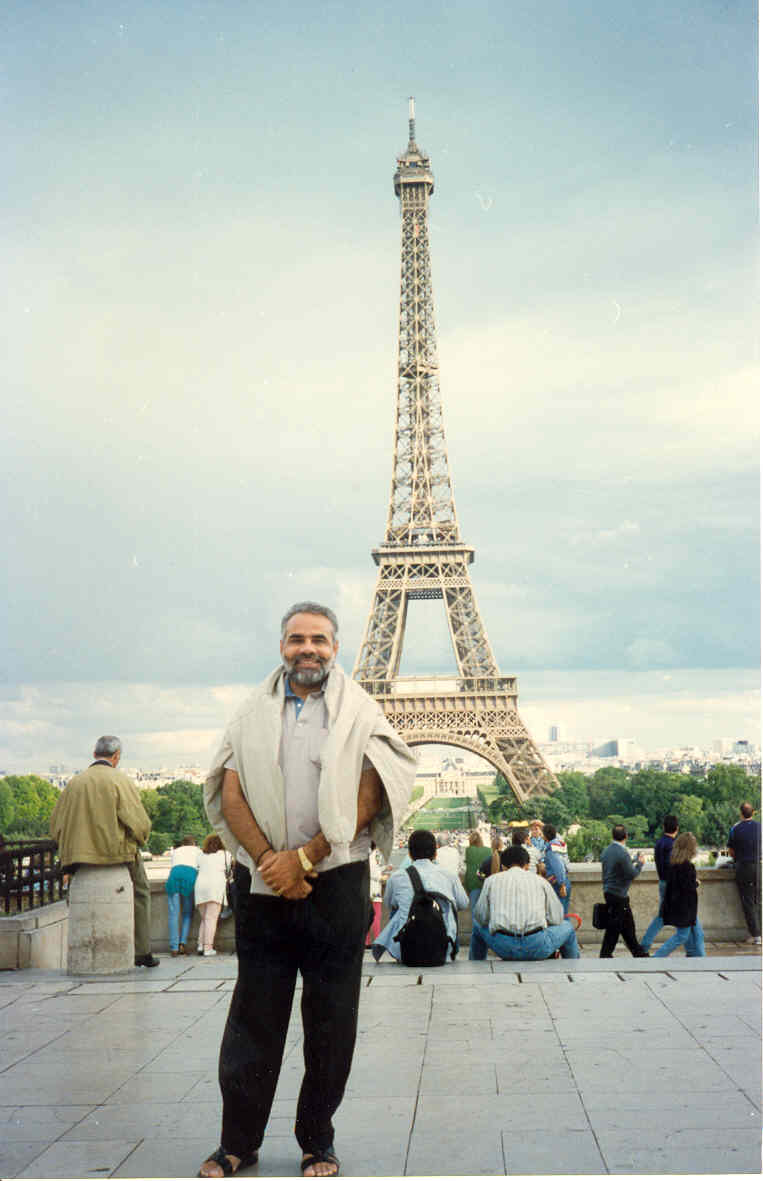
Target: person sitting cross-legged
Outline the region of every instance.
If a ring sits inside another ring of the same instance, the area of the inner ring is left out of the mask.
[[[562,904],[547,881],[536,873],[529,873],[530,857],[525,846],[515,845],[503,851],[501,858],[502,871],[487,879],[474,910],[470,960],[486,959],[488,947],[503,960],[536,960],[550,958],[559,949],[563,958],[580,958],[580,952],[572,923],[564,918]]]

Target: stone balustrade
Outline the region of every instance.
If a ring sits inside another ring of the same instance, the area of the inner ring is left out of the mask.
[[[59,902],[22,915],[0,919],[0,969],[27,968],[66,968],[68,909],[66,903]],[[697,872],[700,885],[699,913],[707,941],[731,942],[744,940],[747,932],[732,869],[699,868]],[[578,938],[584,947],[601,942],[602,933],[593,929],[591,922],[593,903],[603,900],[599,863],[578,863],[571,866],[572,893],[571,910],[581,915],[583,922]],[[658,894],[656,869],[644,869],[631,887],[630,896],[638,934],[642,935],[657,910]],[[158,876],[150,881],[152,900],[152,949],[157,954],[168,954],[168,929],[165,878]],[[216,945],[220,951],[231,952],[235,949],[233,917],[219,922]],[[459,914],[459,938],[461,943],[468,943],[472,919],[468,911]],[[195,953],[198,931],[198,912],[194,913],[188,945]]]
[[[710,941],[738,941],[746,938],[747,932],[732,869],[698,868],[697,875],[700,883],[699,912],[706,939]],[[571,910],[581,915],[583,923],[578,937],[582,945],[601,942],[602,933],[593,929],[591,922],[593,904],[603,900],[600,864],[596,863],[577,863],[571,866],[572,893]],[[654,867],[643,870],[631,887],[630,897],[638,935],[642,934],[658,909],[658,876]],[[163,879],[151,882],[152,898],[152,947],[156,953],[168,950],[167,910]],[[234,926],[232,917],[219,923],[216,945],[220,951],[232,951],[234,947]],[[459,916],[459,941],[468,943],[471,928],[471,914],[462,911]],[[188,945],[195,950],[199,912],[195,912]]]

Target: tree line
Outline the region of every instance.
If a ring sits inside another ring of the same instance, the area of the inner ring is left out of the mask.
[[[725,846],[730,828],[739,818],[739,804],[747,799],[759,808],[761,791],[761,775],[751,776],[739,765],[719,764],[710,769],[705,778],[685,774],[648,769],[633,771],[615,767],[599,768],[591,777],[579,772],[558,773],[559,789],[550,796],[518,803],[501,775],[496,775],[495,785],[502,793],[491,801],[483,794],[483,804],[491,821],[529,820],[537,816],[561,830],[580,823],[580,830],[567,841],[571,860],[581,860],[589,853],[596,857],[611,839],[611,826],[616,823],[625,824],[632,845],[649,845],[662,833],[663,816],[674,812],[683,831],[692,831],[701,844],[719,847]]]
[[[601,768],[589,777],[580,772],[562,772],[557,776],[561,787],[549,797],[538,797],[519,805],[501,775],[496,776],[497,798],[489,799],[484,791],[479,793],[484,810],[492,823],[540,818],[563,831],[573,824],[580,824],[580,831],[567,839],[571,860],[582,860],[587,853],[596,857],[609,840],[612,824],[624,823],[632,845],[647,845],[660,836],[664,814],[676,813],[681,829],[692,831],[702,845],[724,847],[730,827],[738,820],[739,803],[748,799],[758,809],[761,790],[760,775],[749,777],[741,766],[720,764],[710,769],[706,778],[648,769],[633,772],[613,767]],[[141,799],[153,825],[147,848],[159,855],[190,834],[200,843],[211,829],[204,810],[202,786],[180,778],[161,787],[141,790]],[[49,818],[60,792],[46,780],[33,774],[10,775],[0,779],[0,831],[7,840],[42,838],[49,836]]]
[[[160,854],[187,835],[193,835],[199,844],[211,829],[204,810],[202,786],[180,779],[155,789],[141,790],[141,800],[151,820],[152,830],[147,846],[152,853]],[[33,774],[23,775],[10,775],[0,779],[0,832],[8,842],[24,839],[48,838],[50,817],[60,792],[45,779]]]

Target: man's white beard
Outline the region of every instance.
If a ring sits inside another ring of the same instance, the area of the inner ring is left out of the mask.
[[[320,668],[298,668],[296,661],[290,664],[284,658],[283,663],[291,683],[295,683],[303,687],[312,687],[320,684],[325,680],[335,663],[334,657],[327,661],[320,661]]]

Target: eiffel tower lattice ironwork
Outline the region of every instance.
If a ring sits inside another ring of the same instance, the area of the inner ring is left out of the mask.
[[[371,553],[379,569],[374,599],[352,676],[379,702],[392,725],[412,745],[439,743],[458,746],[481,755],[503,774],[518,800],[549,793],[558,785],[517,712],[517,678],[500,674],[476,602],[468,569],[475,551],[461,540],[450,477],[440,396],[427,215],[434,182],[429,159],[416,145],[414,102],[410,99],[408,148],[398,159],[393,184],[401,205],[402,241],[398,382],[394,464],[385,541]],[[458,670],[456,677],[408,678],[398,676],[409,600],[443,600]]]

